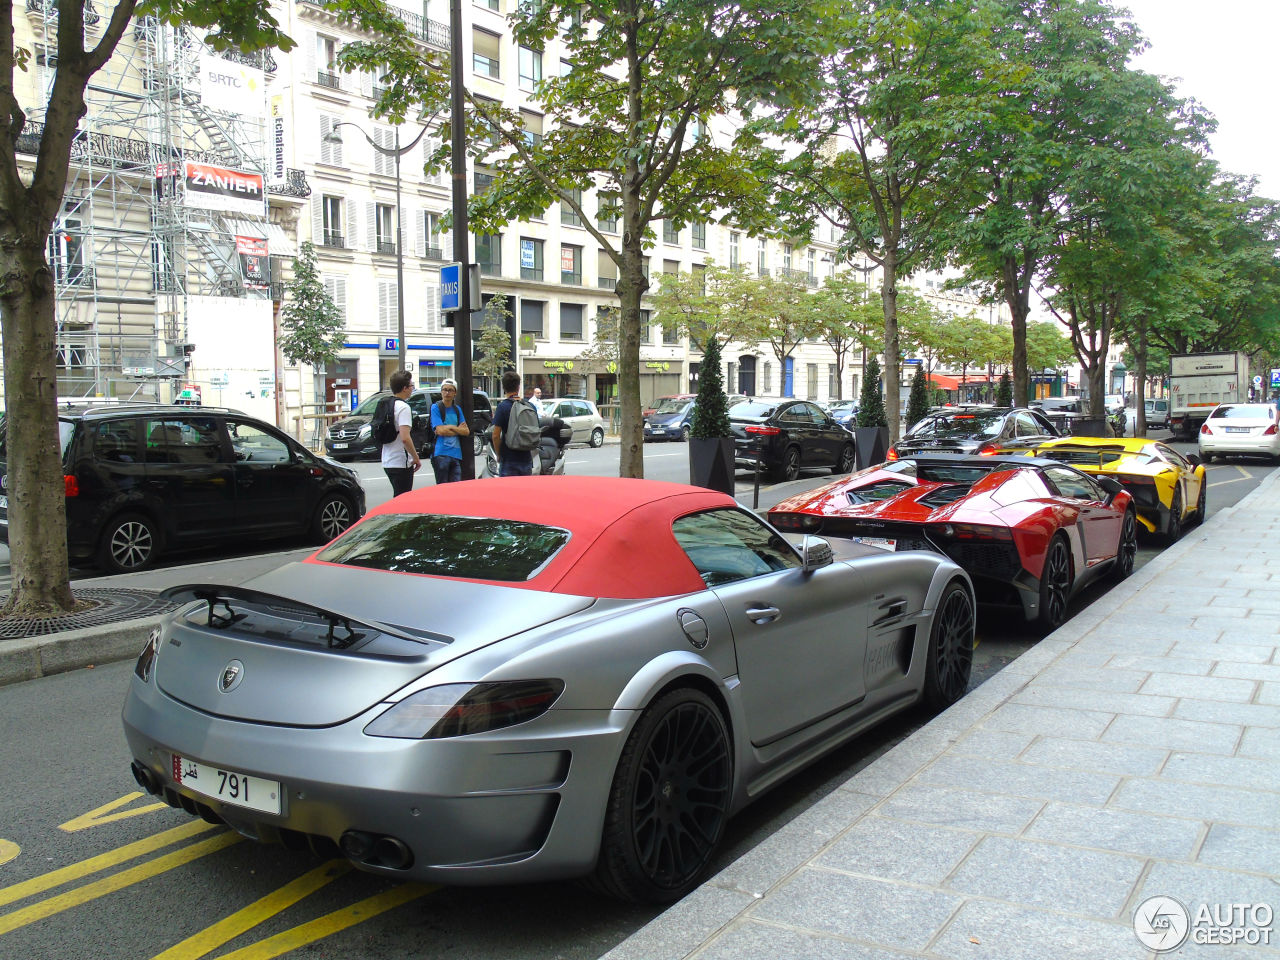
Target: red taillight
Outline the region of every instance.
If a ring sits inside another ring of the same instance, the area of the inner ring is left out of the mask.
[[[80,491],[77,477],[74,475],[64,475],[64,488],[66,497],[74,497],[78,496]]]
[[[947,523],[934,527],[938,534],[945,538],[963,540],[994,540],[1009,541],[1013,539],[1012,532],[1009,527],[958,523]]]
[[[765,425],[750,425],[745,428],[745,433],[766,436],[772,436],[780,434],[781,430],[777,427]]]
[[[1212,431],[1207,422],[1202,425],[1199,432],[1204,435],[1211,435]]]
[[[898,452],[891,446],[886,453],[886,462],[895,461],[899,458]]]
[[[1278,431],[1277,430],[1277,424],[1270,424],[1263,432],[1264,436],[1276,435]]]
[[[978,455],[985,456],[995,455],[998,451],[998,445],[988,443],[980,446],[976,451]]]

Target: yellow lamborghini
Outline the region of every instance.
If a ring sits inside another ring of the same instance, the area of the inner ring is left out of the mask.
[[[1055,459],[1097,476],[1110,476],[1120,482],[1133,498],[1139,521],[1148,532],[1163,534],[1170,543],[1178,539],[1185,525],[1199,524],[1204,519],[1206,507],[1206,470],[1198,457],[1183,455],[1164,443],[1140,437],[1120,438],[1065,437],[1045,442],[1026,452],[1030,455]]]

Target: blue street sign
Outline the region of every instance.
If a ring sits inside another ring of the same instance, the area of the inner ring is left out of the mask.
[[[1270,386],[1274,388],[1280,387],[1280,368],[1272,368],[1270,371]]]
[[[440,284],[441,308],[442,312],[451,312],[460,309],[460,288],[461,264],[456,262],[442,266],[440,273]]]

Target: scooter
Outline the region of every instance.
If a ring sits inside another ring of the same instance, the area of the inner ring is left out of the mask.
[[[541,437],[539,448],[534,452],[532,475],[563,475],[565,468],[565,451],[572,436],[572,428],[561,419],[544,417],[541,421]],[[498,477],[499,469],[496,451],[492,442],[492,426],[484,432],[485,442],[484,466],[477,476],[481,478]]]

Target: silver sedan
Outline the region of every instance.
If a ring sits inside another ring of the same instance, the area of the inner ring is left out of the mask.
[[[925,552],[892,553],[845,543],[839,556],[816,537],[796,546],[727,496],[698,488],[650,481],[567,476],[498,479],[424,488],[386,503],[314,555],[239,587],[193,584],[169,592],[189,601],[149,638],[131,678],[123,719],[138,783],[171,804],[265,842],[306,845],[382,875],[457,884],[503,883],[589,875],[607,893],[633,901],[664,902],[682,897],[700,881],[731,815],[766,789],[888,715],[922,701],[939,710],[963,696],[969,682],[974,626],[973,591],[965,572],[945,557]]]

